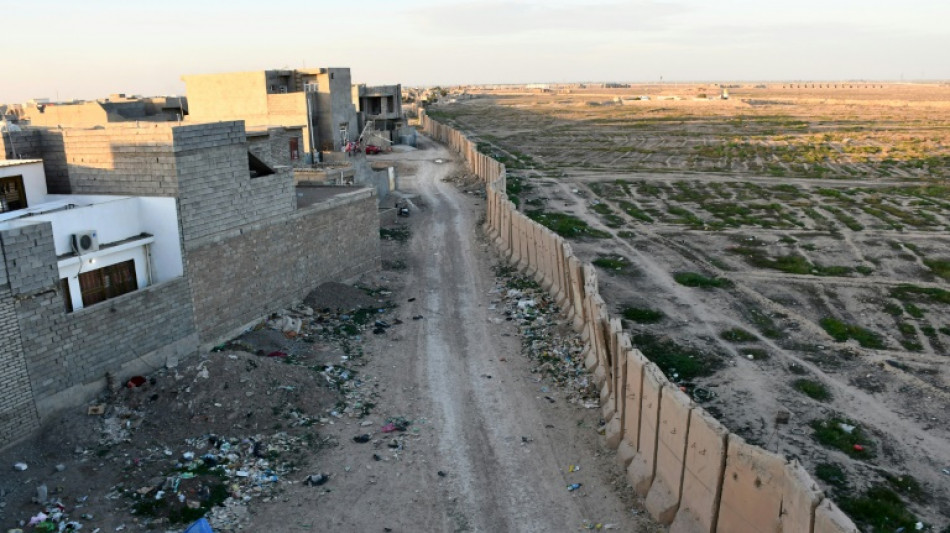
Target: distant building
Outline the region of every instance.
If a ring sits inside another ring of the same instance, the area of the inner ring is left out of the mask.
[[[190,109],[189,121],[243,120],[249,128],[265,126],[293,126],[302,128],[304,145],[301,149],[310,154],[319,151],[339,151],[347,141],[355,140],[359,135],[358,117],[351,95],[351,79],[349,68],[320,68],[295,70],[274,70],[181,76],[185,84]]]
[[[377,134],[392,142],[399,142],[400,130],[406,126],[406,121],[402,111],[402,100],[401,85],[369,86],[361,84],[352,87],[353,99],[358,104],[361,132],[368,123],[372,125]]]
[[[153,97],[127,96],[123,94],[112,94],[108,98],[88,101],[51,102],[47,99],[32,99],[15,111],[20,122],[27,122],[31,125],[53,127],[84,127],[103,126],[110,123],[134,121],[155,121],[162,122],[178,120],[188,113],[188,105],[184,97]]]

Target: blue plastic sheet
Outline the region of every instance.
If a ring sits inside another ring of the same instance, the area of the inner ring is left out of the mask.
[[[214,533],[210,525],[205,518],[201,518],[189,526],[183,533]]]

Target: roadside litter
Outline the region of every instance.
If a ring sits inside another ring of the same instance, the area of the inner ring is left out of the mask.
[[[514,322],[520,330],[522,341],[522,353],[535,363],[532,372],[541,375],[540,380],[549,380],[558,386],[561,393],[568,403],[591,409],[599,407],[599,392],[586,370],[581,356],[584,346],[580,336],[561,326],[560,310],[551,297],[529,278],[512,274],[510,270],[500,268],[496,273],[501,283],[489,292],[500,299],[491,303],[503,313],[504,319],[490,319],[495,323]],[[544,399],[553,404],[558,401],[551,395],[543,395]]]

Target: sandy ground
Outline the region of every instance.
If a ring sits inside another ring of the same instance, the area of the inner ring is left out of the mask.
[[[940,178],[942,169],[913,173],[891,172],[874,157],[862,164],[853,157],[852,143],[896,150],[905,140],[904,132],[861,125],[844,130],[838,113],[847,112],[860,123],[888,120],[903,127],[927,117],[944,130],[946,107],[925,98],[897,114],[889,101],[863,103],[797,101],[796,105],[757,106],[751,114],[740,102],[645,102],[632,106],[587,106],[582,99],[523,95],[469,99],[444,108],[447,119],[482,143],[483,149],[509,161],[509,175],[522,178],[521,208],[572,214],[611,238],[573,240],[572,247],[584,261],[620,257],[629,267],[626,271],[598,270],[601,292],[616,317],[626,306],[663,312],[657,323],[623,322],[628,333],[655,335],[722,363],[714,374],[685,385],[701,388],[703,406],[746,440],[803,463],[825,491],[839,502],[859,495],[870,486],[896,487],[891,480],[913,477],[920,490],[897,490],[920,519],[940,531],[950,523],[950,377],[947,364],[949,335],[947,305],[919,300],[920,315],[913,315],[891,291],[907,282],[926,289],[948,290],[947,282],[925,265],[927,259],[948,258],[947,211],[942,207],[932,210],[935,226],[889,226],[863,211],[878,189],[886,201],[908,212],[919,212],[915,197],[898,189],[915,185],[910,177]],[[835,156],[824,162],[838,169],[824,177],[768,174],[746,154],[716,164],[694,157],[699,145],[720,146],[736,137],[812,138],[826,133],[851,156]],[[678,189],[680,185],[711,203],[780,202],[788,213],[809,205],[825,213],[830,223],[817,224],[801,212],[795,212],[804,227],[744,225],[706,230],[673,221],[667,208],[683,208],[707,221],[715,218]],[[755,245],[772,257],[795,254],[817,264],[868,268],[868,273],[833,276],[792,274],[753,265],[729,249]],[[874,457],[851,454],[818,443],[813,423],[839,417],[859,424],[875,451]],[[828,316],[865,327],[881,336],[884,345],[876,348],[832,340],[819,323]],[[845,210],[864,226],[855,230],[830,216],[835,205],[816,198],[818,188],[863,190]],[[739,195],[721,197],[713,191],[731,189],[782,186],[802,194],[792,199],[750,200]],[[706,290],[681,286],[673,277],[676,272],[695,272],[731,280],[731,288]],[[794,387],[799,378],[821,383],[831,393],[828,399],[813,399]],[[757,113],[775,114],[752,133],[731,129],[731,119],[755,120]],[[838,466],[846,476],[838,486],[817,475],[819,466]],[[735,327],[751,333],[749,341],[724,340],[722,333]],[[942,156],[947,143],[921,144],[920,155]],[[622,201],[650,214],[653,222],[645,222],[624,211]],[[665,190],[661,194],[639,189],[639,183]],[[778,333],[765,334],[761,317]],[[791,115],[805,125],[783,124]]]
[[[597,525],[624,531],[662,531],[645,516],[625,481],[613,451],[603,447],[598,410],[576,405],[523,355],[516,322],[506,321],[499,294],[505,291],[491,270],[497,260],[477,227],[485,207],[480,195],[461,192],[451,181],[464,172],[445,149],[423,139],[419,150],[377,157],[399,161],[401,185],[412,208],[412,217],[400,220],[412,234],[408,242],[382,241],[384,270],[359,280],[376,296],[358,304],[381,307],[378,317],[393,326],[374,335],[367,329],[341,344],[321,334],[335,331],[341,317],[318,308],[348,298],[344,291],[311,303],[317,313],[291,312],[309,324],[299,338],[264,328],[249,332],[235,342],[173,370],[157,371],[143,387],[119,390],[106,404],[106,416],[88,416],[83,405],[48,423],[40,436],[0,452],[0,464],[29,463],[28,471],[6,470],[0,478],[0,529],[7,531],[46,507],[30,501],[38,485],[46,484],[50,499],[88,531],[180,531],[184,529],[130,508],[161,497],[157,489],[177,490],[182,500],[199,504],[218,480],[199,466],[205,453],[223,462],[230,452],[228,490],[240,500],[215,510],[219,531],[570,531]],[[387,420],[397,416],[412,423],[406,432],[383,432]],[[340,396],[329,382],[343,372],[349,376]],[[180,475],[189,470],[186,453],[196,453],[197,477]],[[309,475],[328,475],[319,485],[305,482]],[[169,476],[181,485],[170,489]],[[369,412],[358,417],[360,405]]]

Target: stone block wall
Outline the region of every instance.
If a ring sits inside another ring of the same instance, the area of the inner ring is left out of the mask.
[[[217,240],[188,252],[186,268],[192,283],[196,314],[199,318],[199,334],[202,342],[212,342],[276,310],[297,302],[311,290],[326,281],[349,279],[377,268],[380,260],[378,232],[379,226],[375,195],[370,190],[362,189],[298,211],[277,221],[250,226],[222,235]]]
[[[798,531],[820,533],[858,531],[852,522],[818,490],[817,485],[798,464],[749,444],[729,432],[685,395],[631,345],[628,336],[617,328],[599,294],[596,271],[588,264],[582,265],[564,239],[530,220],[506,199],[504,166],[482,153],[463,133],[420,114],[423,132],[459,153],[471,170],[486,182],[487,196],[486,231],[506,260],[537,282],[554,297],[565,314],[586,341],[585,364],[600,387],[607,445],[618,449],[619,460],[627,466],[628,477],[636,492],[646,498],[646,508],[656,520],[671,525],[672,532],[741,532]]]

